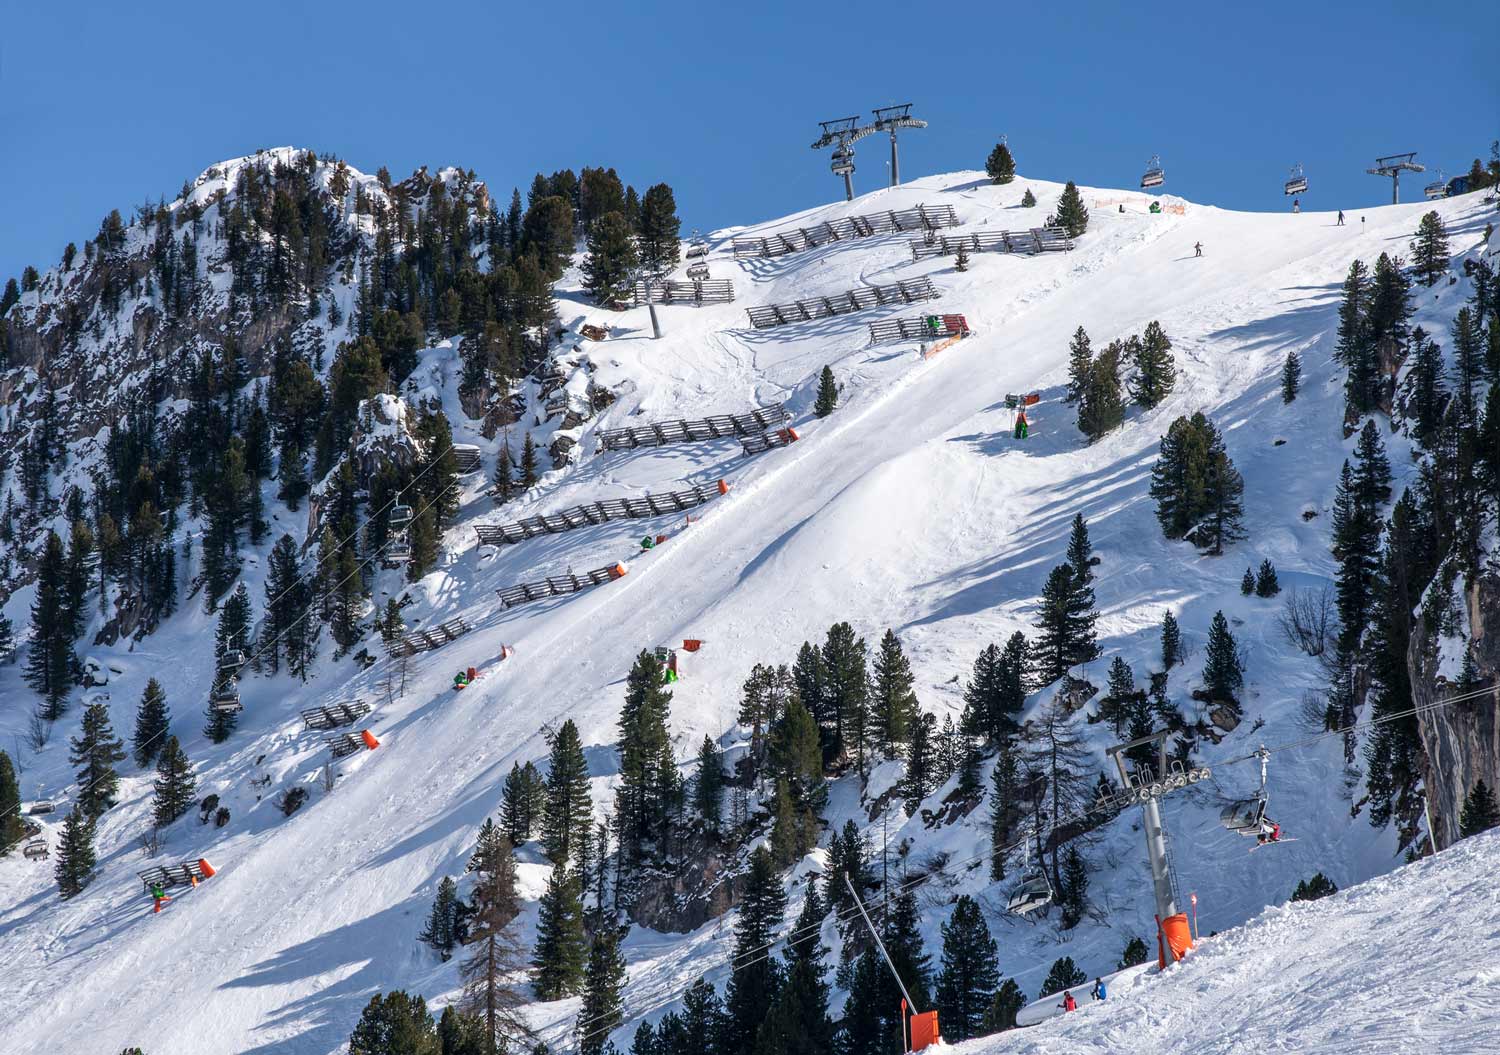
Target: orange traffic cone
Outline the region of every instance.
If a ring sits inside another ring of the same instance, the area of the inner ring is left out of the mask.
[[[730,487],[725,480],[721,479],[717,483],[719,494],[721,495],[725,495],[729,492]]]
[[[216,871],[206,859],[199,859],[198,864],[200,870],[205,878],[212,877],[216,874]]]
[[[371,750],[377,749],[380,745],[376,737],[368,730],[362,730],[360,734],[362,740],[367,748]]]

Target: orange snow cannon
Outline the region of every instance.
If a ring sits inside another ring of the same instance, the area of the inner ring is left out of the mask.
[[[610,569],[609,573],[611,579],[617,579],[625,576],[628,570],[626,565],[622,562],[618,562]]]
[[[1194,947],[1187,915],[1183,913],[1178,913],[1163,920],[1158,917],[1159,932],[1158,936],[1159,952],[1159,967],[1164,969],[1167,965],[1169,952],[1172,963],[1183,959],[1187,951]]]
[[[206,859],[199,858],[198,863],[198,867],[204,878],[210,878],[216,875],[216,871]]]
[[[364,744],[369,750],[376,750],[380,745],[378,740],[368,729],[361,731],[360,737]]]

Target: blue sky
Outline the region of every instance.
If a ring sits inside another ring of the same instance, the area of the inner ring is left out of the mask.
[[[1500,135],[1499,10],[1496,4],[1330,3],[1305,5],[1041,4],[597,4],[289,4],[164,5],[12,2],[0,22],[0,90],[5,116],[0,161],[0,278],[57,262],[64,244],[93,236],[106,212],[167,194],[217,160],[284,143],[335,153],[367,172],[385,164],[398,178],[421,164],[471,167],[503,194],[540,170],[610,164],[639,188],[664,179],[674,186],[685,229],[757,221],[837,198],[841,190],[824,153],[809,150],[820,120],[910,100],[932,126],[903,138],[902,176],[980,166],[999,133],[1007,133],[1024,175],[1107,186],[1132,186],[1151,153],[1162,155],[1170,190],[1194,200],[1245,209],[1281,210],[1280,182],[1291,163],[1303,161],[1312,184],[1303,206],[1352,209],[1388,201],[1389,184],[1363,173],[1377,155],[1409,150],[1454,175]],[[884,141],[872,137],[859,148],[856,190],[871,190],[887,181]]]

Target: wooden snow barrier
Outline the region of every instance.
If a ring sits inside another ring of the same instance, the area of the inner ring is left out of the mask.
[[[321,706],[301,711],[301,715],[307,729],[318,730],[329,730],[343,726],[354,724],[357,720],[370,712],[370,705],[361,700],[343,701],[325,707]]]
[[[481,453],[479,447],[466,444],[453,444],[452,448],[455,458],[458,476],[466,475],[478,471],[481,467]]]
[[[918,279],[899,281],[893,284],[865,286],[829,296],[810,298],[784,304],[759,306],[747,309],[752,328],[765,329],[798,322],[811,321],[857,312],[888,304],[908,304],[936,298],[941,295],[926,276]]]
[[[660,304],[692,304],[697,305],[734,302],[735,296],[732,279],[696,279],[687,281],[677,280],[650,280],[650,302]],[[648,288],[645,279],[635,283],[631,290],[632,304],[638,306],[648,303]]]
[[[480,544],[495,545],[513,544],[543,535],[561,533],[585,526],[623,519],[644,519],[685,511],[706,503],[728,492],[730,486],[722,479],[715,484],[697,486],[686,490],[646,495],[642,497],[606,500],[580,505],[555,513],[526,518],[512,523],[475,525]]]
[[[789,417],[781,402],[740,414],[711,416],[700,419],[665,421],[601,431],[597,434],[597,452],[625,450],[756,434],[781,426]]]
[[[431,628],[421,629],[405,635],[389,643],[387,649],[389,656],[399,658],[438,648],[470,632],[471,628],[462,617],[458,617]]]
[[[805,227],[791,228],[764,236],[737,238],[732,240],[732,249],[735,259],[774,257],[803,251],[834,242],[913,230],[928,230],[959,225],[952,205],[930,206],[920,204],[911,209],[886,211],[840,218]]]
[[[165,866],[158,866],[137,872],[148,894],[157,886],[167,890],[176,886],[190,885],[195,887],[202,880],[217,874],[204,858]]]
[[[1007,253],[1035,254],[1071,251],[1075,246],[1065,229],[1057,227],[1043,227],[1020,231],[975,232],[950,235],[931,235],[911,240],[910,247],[915,260],[944,256],[955,256],[961,246],[971,252],[997,251]]]
[[[621,578],[627,573],[628,569],[624,563],[616,563],[578,575],[572,573],[547,578],[539,581],[501,588],[497,592],[505,608],[510,609],[519,605],[550,597],[568,595]]]
[[[969,330],[965,316],[960,314],[913,316],[883,320],[868,323],[872,344],[898,340],[927,340],[968,334]]]
[[[744,456],[749,456],[764,452],[768,450],[787,446],[796,441],[800,438],[793,428],[788,427],[780,430],[742,438],[741,442]]]
[[[378,748],[379,742],[367,729],[359,733],[349,732],[324,738],[334,760],[341,759],[367,749],[372,750]]]

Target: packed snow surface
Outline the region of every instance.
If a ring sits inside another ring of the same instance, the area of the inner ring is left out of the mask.
[[[1030,229],[1055,208],[1060,185],[1020,179],[1002,188],[968,173],[928,178],[713,239],[712,276],[734,278],[734,305],[659,308],[667,336],[653,342],[644,308],[613,315],[585,303],[572,273],[558,293],[563,323],[610,323],[611,338],[579,347],[620,400],[583,429],[577,461],[499,512],[472,478],[437,569],[414,588],[407,624],[468,616],[474,633],[412,662],[403,698],[387,702],[377,689],[390,667],[323,658],[311,682],[246,676],[240,729],[219,748],[201,737],[214,623],[196,596],[157,635],[92,651],[120,667],[107,686],[115,727],[127,734],[146,678],[160,678],[201,786],[233,810],[225,829],[179,820],[154,860],[138,844],[149,823],[151,776],[126,764],[120,804],[100,822],[98,879],[78,898],[60,903],[47,865],[0,860],[0,1052],[142,1048],[154,1055],[321,1055],[340,1050],[369,996],[398,986],[443,1004],[456,993],[457,971],[416,940],[440,877],[458,875],[514,761],[545,757],[544,727],[572,717],[588,746],[597,808],[608,804],[623,678],[639,649],[700,637],[704,650],[685,657],[671,712],[679,758],[690,760],[705,734],[732,741],[740,687],[754,662],[791,662],[799,644],[846,618],[873,644],[887,626],[903,639],[927,710],[955,713],[975,654],[1030,624],[1047,571],[1061,561],[1073,515],[1087,516],[1096,546],[1102,656],[1086,673],[1101,687],[1110,657],[1124,654],[1142,681],[1159,663],[1155,630],[1165,609],[1176,611],[1192,656],[1172,674],[1171,699],[1190,713],[1209,618],[1223,608],[1248,658],[1244,725],[1203,756],[1210,763],[1302,737],[1297,699],[1322,677],[1275,629],[1279,602],[1239,596],[1242,571],[1272,558],[1284,589],[1328,583],[1328,507],[1343,456],[1340,377],[1330,359],[1339,285],[1352,258],[1403,253],[1426,204],[1375,208],[1336,227],[1333,213],[1244,214],[1190,204],[1151,216],[1145,194],[1083,189],[1093,220],[1074,252],[1037,257],[974,253],[964,274],[947,258],[913,262],[906,236],[846,241],[775,260],[732,261],[727,238],[880,209],[953,204],[968,231]],[[1353,1046],[1417,961],[1463,985],[1471,1008],[1496,977],[1470,950],[1495,938],[1493,892],[1408,913],[1401,892],[1429,873],[1460,889],[1469,851],[1313,909],[1276,910],[1255,930],[1223,941],[1160,985],[1182,997],[1181,1030],[1153,1003],[1123,1000],[1099,1019],[1130,1045],[1127,1017],[1175,1038],[1193,1021],[1285,1023],[1292,987],[1321,985],[1314,957],[1292,961],[1293,920],[1334,919],[1318,954],[1348,958],[1410,915],[1432,929],[1385,962],[1366,996],[1349,975],[1343,1037]],[[1352,812],[1337,738],[1274,760],[1271,811],[1299,841],[1256,855],[1215,823],[1221,802],[1256,786],[1250,766],[1230,767],[1165,804],[1182,888],[1198,892],[1202,927],[1223,930],[1285,900],[1296,881],[1322,869],[1344,888],[1396,866],[1395,838]],[[923,890],[931,952],[953,894],[979,895],[1000,945],[1002,970],[1034,997],[1051,961],[1066,952],[1091,974],[1112,968],[1127,938],[1153,933],[1143,842],[1132,811],[1102,830],[1089,897],[1098,913],[1061,943],[1055,920],[1016,921],[982,867],[949,869]],[[1161,537],[1146,489],[1159,438],[1174,418],[1201,409],[1215,419],[1244,478],[1249,538],[1217,560]],[[1155,320],[1172,337],[1180,379],[1170,399],[1086,448],[1062,399],[1069,337],[1082,324],[1098,348]],[[652,523],[671,540],[639,556],[640,523],[606,524],[498,549],[476,546],[471,524],[725,478],[733,487],[691,523]],[[802,441],[748,460],[733,440],[595,456],[595,429],[745,409],[785,401]],[[722,983],[732,916],[683,936],[632,931],[627,1014],[657,1013],[703,972]],[[874,821],[847,780],[832,792],[828,821],[858,820],[872,848],[910,842],[909,862],[973,859],[987,844],[986,810],[933,830],[895,807]],[[743,308],[930,275],[942,299],[763,331],[749,330]],[[356,695],[377,704],[369,722],[383,746],[340,763],[336,788],[322,791],[322,736],[302,730],[298,709]],[[912,342],[870,346],[868,320],[936,311],[965,313],[974,336],[923,362]],[[576,596],[502,611],[497,587],[626,559],[627,577]],[[449,341],[426,352],[412,384],[442,399],[459,441],[480,445],[489,474],[499,442],[482,439],[457,406],[458,359]],[[153,916],[135,870],[206,855],[220,873]],[[77,703],[43,751],[26,757],[23,796],[69,799],[66,737],[77,733]],[[1,736],[22,735],[32,700],[14,665],[0,670]],[[1458,252],[1473,249],[1485,219],[1476,196],[1439,204]],[[1419,322],[1440,336],[1469,287],[1419,290]],[[1039,391],[1029,441],[1012,441],[1006,394]],[[538,1005],[532,1018],[554,1044],[566,1038],[577,1003]],[[837,413],[811,417],[819,370],[828,363],[844,388]],[[1304,396],[1283,406],[1277,377],[1289,350],[1304,360]],[[302,538],[307,517],[267,502],[274,530]],[[309,788],[309,804],[284,819],[271,800],[293,784]],[[537,897],[547,865],[523,855],[522,892]],[[485,667],[486,678],[462,694],[449,689],[454,669]],[[263,600],[263,553],[244,566],[258,613]],[[1389,438],[1398,477],[1411,471],[1402,439]],[[395,571],[377,580],[375,603],[402,588]],[[30,590],[6,606],[23,626]],[[1088,727],[1102,767],[1105,726]],[[1307,1007],[1335,1007],[1332,994],[1313,994]]]

